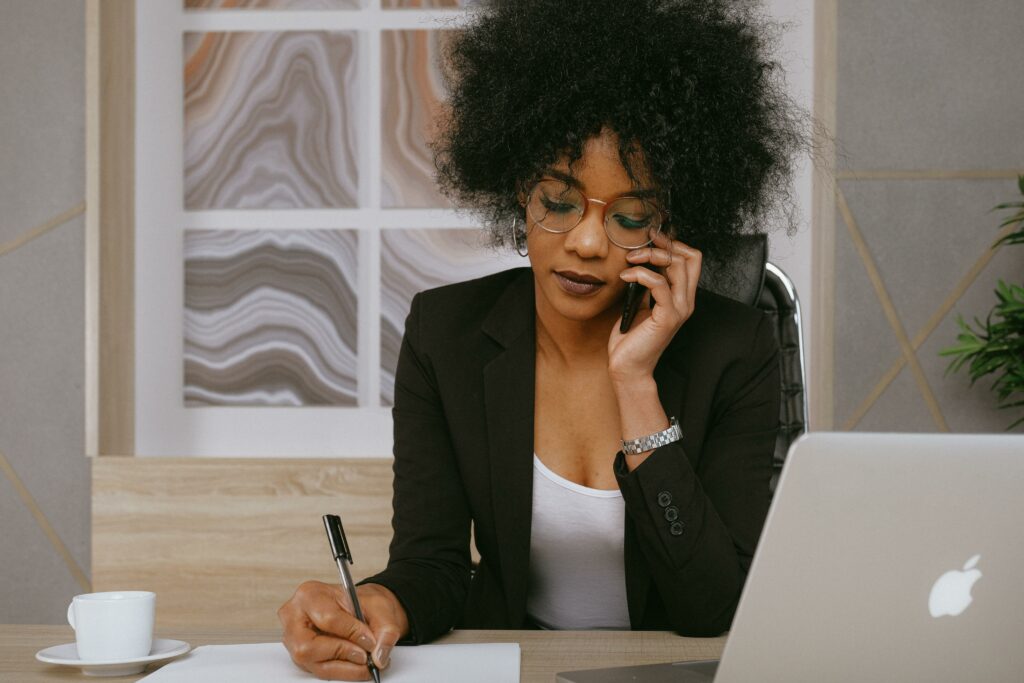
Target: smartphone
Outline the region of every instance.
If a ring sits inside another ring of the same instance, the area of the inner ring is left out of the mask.
[[[640,284],[635,282],[631,282],[626,285],[620,329],[620,333],[626,333],[630,327],[639,309],[640,303],[647,288]],[[649,263],[643,263],[642,266],[654,272],[658,272],[655,266]]]

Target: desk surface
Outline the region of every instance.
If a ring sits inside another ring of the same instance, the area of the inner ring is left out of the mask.
[[[530,631],[455,631],[436,642],[446,643],[517,642],[521,645],[521,683],[552,683],[557,671],[661,662],[720,658],[726,637],[707,639],[683,638],[667,632],[572,631],[554,632]],[[152,671],[154,666],[139,675],[107,679],[85,677],[80,670],[41,663],[35,659],[35,652],[50,646],[73,641],[73,632],[67,626],[0,625],[0,680],[33,683],[39,681],[93,681],[108,680],[129,683]],[[269,642],[280,640],[280,633],[273,631],[238,632],[183,629],[158,633],[159,637],[183,639],[193,645]]]

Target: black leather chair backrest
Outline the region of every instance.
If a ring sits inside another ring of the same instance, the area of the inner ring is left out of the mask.
[[[786,456],[791,445],[807,428],[807,403],[805,391],[804,359],[800,310],[795,288],[783,271],[767,261],[767,238],[763,235],[745,236],[736,256],[727,263],[718,263],[706,258],[699,283],[702,287],[759,308],[771,317],[781,350],[780,359],[781,390],[780,421],[773,462],[774,473],[770,482],[770,490],[774,492]]]
[[[780,419],[773,464],[774,473],[769,486],[773,493],[786,456],[792,443],[807,430],[807,402],[805,388],[804,359],[800,310],[795,290],[788,278],[782,271],[769,262],[766,266],[764,286],[756,303],[757,307],[772,317],[780,348],[780,365],[781,387]]]
[[[727,261],[719,261],[709,256],[704,257],[698,286],[749,305],[755,305],[763,290],[768,252],[767,236],[763,235],[746,235],[741,237],[739,245],[734,256]]]

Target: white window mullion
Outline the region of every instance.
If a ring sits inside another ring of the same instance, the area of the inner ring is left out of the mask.
[[[358,357],[359,379],[359,406],[368,408],[378,407],[380,400],[380,253],[379,223],[360,226],[360,288],[358,305],[359,317],[359,342]],[[371,211],[369,218],[380,219],[381,189],[381,102],[380,29],[370,28],[360,32],[359,51],[361,64],[363,105],[359,110],[364,117],[358,130],[366,132],[360,136],[360,204]]]
[[[464,23],[468,18],[467,12],[459,9],[403,9],[381,10],[379,2],[371,2],[364,10],[202,10],[185,12],[184,25],[186,31],[302,31],[325,30],[330,31],[345,30],[378,31],[382,29],[405,30],[447,28]]]
[[[458,212],[452,209],[383,209],[366,207],[354,209],[262,209],[250,210],[228,209],[205,210],[185,212],[185,220],[190,228],[215,229],[282,229],[353,228],[363,230],[373,230],[395,228],[474,228],[479,224],[469,212]],[[380,180],[378,176],[377,196],[379,202],[380,190]],[[364,201],[362,188],[359,202]],[[378,159],[377,166],[379,173],[380,165]],[[369,141],[360,144],[370,145]]]

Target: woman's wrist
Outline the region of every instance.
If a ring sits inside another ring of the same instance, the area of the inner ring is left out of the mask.
[[[652,396],[657,397],[657,385],[652,375],[635,375],[617,378],[612,374],[611,379],[613,391],[620,404],[633,400],[648,398]]]
[[[409,636],[411,630],[408,615],[404,607],[401,602],[392,590],[382,584],[370,583],[366,583],[358,585],[357,590],[362,590],[368,593],[386,601],[389,605],[391,612],[390,617],[399,630],[399,640]],[[363,596],[360,596],[360,602],[364,602]]]
[[[665,429],[668,425],[668,418],[661,405],[656,384],[652,377],[641,380],[613,385],[618,406],[623,440],[632,440]]]

